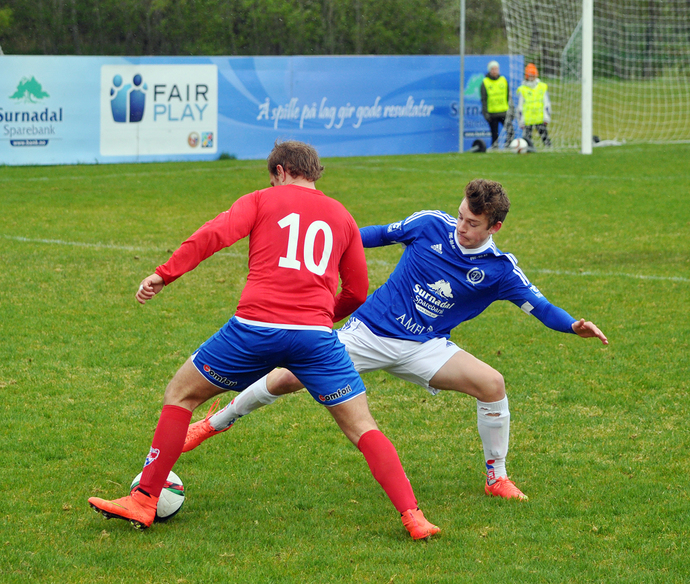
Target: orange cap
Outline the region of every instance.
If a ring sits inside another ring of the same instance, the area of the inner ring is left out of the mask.
[[[538,71],[536,67],[533,63],[530,63],[526,66],[525,71],[525,75],[528,76],[532,76],[537,77],[538,75]]]

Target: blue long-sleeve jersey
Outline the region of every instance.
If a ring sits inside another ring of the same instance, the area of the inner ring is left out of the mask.
[[[442,211],[420,211],[400,222],[384,225],[364,227],[360,229],[364,247],[376,247],[399,243],[405,246],[402,257],[385,284],[378,288],[353,315],[363,321],[376,335],[424,342],[432,338],[443,337],[449,338],[451,330],[461,323],[477,316],[496,300],[509,300],[553,330],[571,333],[575,319],[565,311],[551,304],[527,278],[518,266],[516,258],[512,254],[500,252],[491,238],[480,249],[465,249],[457,242],[457,219]]]

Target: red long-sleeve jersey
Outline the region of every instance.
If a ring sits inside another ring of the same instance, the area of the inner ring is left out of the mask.
[[[231,208],[205,224],[183,243],[167,262],[155,269],[167,285],[218,251],[249,235],[249,274],[236,311],[236,316],[261,323],[288,326],[307,327],[324,326],[329,327],[355,310],[366,298],[368,287],[367,267],[359,230],[353,218],[342,204],[314,189],[293,185],[284,185],[253,192],[238,199]],[[341,292],[336,295],[340,276]]]

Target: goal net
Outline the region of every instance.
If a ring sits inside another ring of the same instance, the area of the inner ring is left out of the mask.
[[[629,142],[678,142],[690,140],[690,2],[686,0],[594,0],[593,53],[592,133],[602,141]],[[552,119],[548,130],[554,146],[573,147],[580,145],[582,122],[581,102],[582,98],[581,74],[582,66],[582,0],[502,0],[510,55],[524,56],[524,64],[531,62],[537,66],[540,78],[547,83],[552,106]],[[511,79],[523,79],[523,73],[517,59],[511,58]]]

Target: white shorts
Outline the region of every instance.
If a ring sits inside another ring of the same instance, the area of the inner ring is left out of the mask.
[[[353,317],[337,332],[340,341],[344,344],[357,372],[362,373],[383,370],[401,379],[412,382],[425,388],[433,395],[438,394],[440,390],[429,386],[429,382],[433,377],[454,354],[462,350],[453,342],[444,338],[436,338],[425,342],[421,342],[377,336],[362,322]]]

